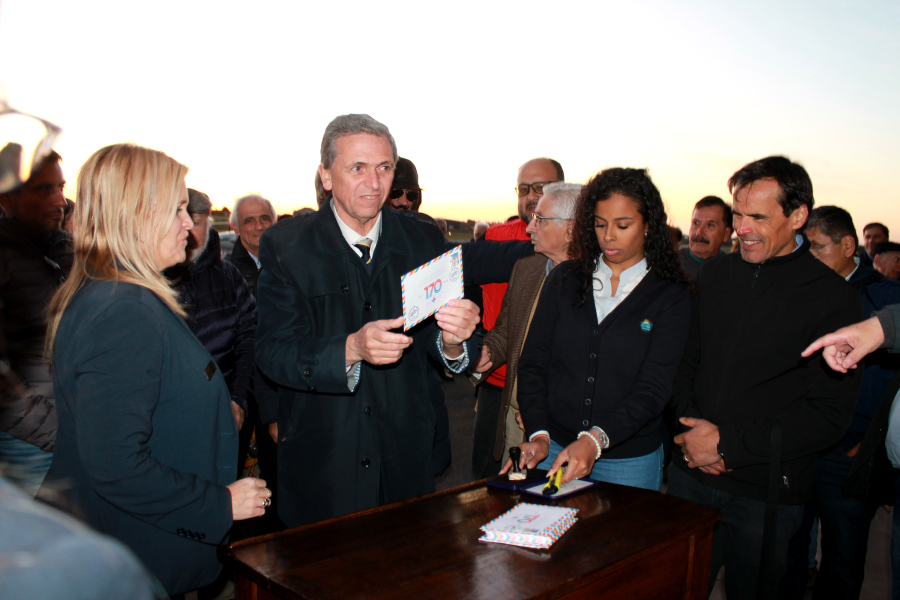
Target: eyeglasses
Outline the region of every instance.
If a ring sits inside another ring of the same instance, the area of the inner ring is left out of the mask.
[[[528,195],[530,188],[534,190],[535,194],[539,195],[543,195],[543,187],[546,185],[555,182],[547,181],[541,182],[536,182],[529,184],[526,183],[517,185],[515,189],[519,197],[523,197]]]
[[[822,250],[822,249],[832,245],[836,245],[835,243],[831,242],[830,243],[818,245],[819,244],[811,244],[810,249],[810,251],[818,255]]]
[[[0,193],[4,193],[18,187],[31,178],[34,169],[40,166],[52,150],[54,144],[62,130],[57,126],[43,119],[17,111],[9,107],[4,99],[0,98]]]
[[[555,220],[566,221],[573,220],[571,219],[554,217],[549,217],[541,216],[536,213],[531,214],[532,219],[536,224],[540,225],[542,221],[551,220]]]
[[[421,196],[421,190],[392,189],[389,196],[392,200],[401,198],[405,193],[408,201],[412,203],[416,203],[420,200]]]

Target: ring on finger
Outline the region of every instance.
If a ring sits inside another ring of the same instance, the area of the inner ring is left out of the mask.
[[[684,462],[689,463],[690,461],[690,459],[687,454],[683,455]]]
[[[266,498],[269,499],[273,496],[272,492],[270,488],[266,487],[267,488],[264,488],[267,494]]]
[[[271,499],[269,498],[265,498],[262,505],[262,508],[268,508],[271,504]]]

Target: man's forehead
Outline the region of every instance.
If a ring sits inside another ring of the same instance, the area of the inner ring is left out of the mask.
[[[778,200],[781,193],[781,189],[779,185],[775,180],[769,179],[763,179],[748,184],[735,190],[734,197],[734,210],[745,214],[748,212],[764,212],[767,210],[781,210],[781,206]]]
[[[386,137],[367,133],[358,133],[339,137],[336,142],[337,153],[335,157],[335,162],[345,166],[356,164],[373,164],[394,163],[393,152],[389,141]]]
[[[545,195],[547,194],[541,196],[537,203],[535,210],[545,216],[554,210],[556,197],[552,195]]]
[[[807,238],[813,241],[814,237],[816,239],[826,238],[825,234],[821,230],[819,227],[814,227],[812,228],[805,228],[804,232]]]
[[[57,161],[51,161],[47,163],[24,184],[23,188],[27,189],[39,185],[43,185],[48,183],[61,184],[65,183],[64,175],[62,171],[61,164]]]
[[[518,169],[517,178],[519,183],[532,183],[538,181],[556,181],[558,176],[556,169],[552,162],[546,159],[535,159],[525,163]]]
[[[271,215],[272,213],[266,203],[254,198],[250,198],[241,203],[238,209],[238,214],[241,219],[252,216],[257,216],[261,214]]]
[[[724,221],[724,210],[722,206],[717,205],[713,206],[698,207],[694,209],[693,214],[694,219],[705,221],[713,220],[718,221]]]

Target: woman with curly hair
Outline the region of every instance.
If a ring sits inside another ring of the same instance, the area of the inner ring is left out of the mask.
[[[518,398],[528,440],[520,445],[522,452],[521,466],[547,468],[550,475],[568,463],[563,482],[586,476],[603,481],[656,490],[661,489],[665,430],[662,417],[684,349],[690,324],[690,292],[669,239],[666,213],[659,193],[644,169],[610,168],[594,176],[584,188],[576,210],[576,223],[572,246],[580,252],[577,258],[561,264],[550,274],[544,286],[519,363]],[[503,473],[512,465],[508,460]]]

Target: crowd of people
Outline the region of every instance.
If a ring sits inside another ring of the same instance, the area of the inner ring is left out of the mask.
[[[60,155],[49,151],[20,186],[0,192],[0,463],[19,500],[34,496],[123,543],[137,558],[128,569],[174,598],[209,585],[221,575],[215,547],[229,540],[308,524],[429,493],[451,460],[447,412],[440,379],[466,373],[477,388],[471,467],[474,480],[510,470],[509,449],[519,447],[521,467],[655,490],[719,508],[723,516],[714,534],[710,590],[723,566],[727,598],[803,598],[816,526],[821,529],[822,555],[813,597],[858,598],[862,584],[869,525],[879,506],[894,503],[900,459],[900,426],[891,428],[900,381],[895,330],[900,318],[900,249],[882,223],[867,224],[861,246],[851,214],[837,206],[814,206],[812,181],[803,166],[777,155],[750,162],[727,179],[732,203],[706,195],[695,206],[685,246],[674,233],[660,192],[644,168],[604,168],[585,184],[567,183],[561,163],[545,157],[526,161],[516,174],[517,215],[501,225],[477,224],[473,241],[462,244],[466,294],[404,332],[400,277],[457,245],[446,240],[446,225],[424,213],[416,165],[400,156],[388,127],[366,115],[341,115],[326,126],[315,183],[318,208],[279,220],[270,200],[255,194],[236,199],[229,224],[236,236],[232,251],[223,253],[207,194],[187,187],[188,168],[161,152],[124,143],[99,149],[80,167],[74,203],[67,202]],[[900,520],[895,518],[895,593],[900,598]],[[241,478],[250,445],[259,469]]]

